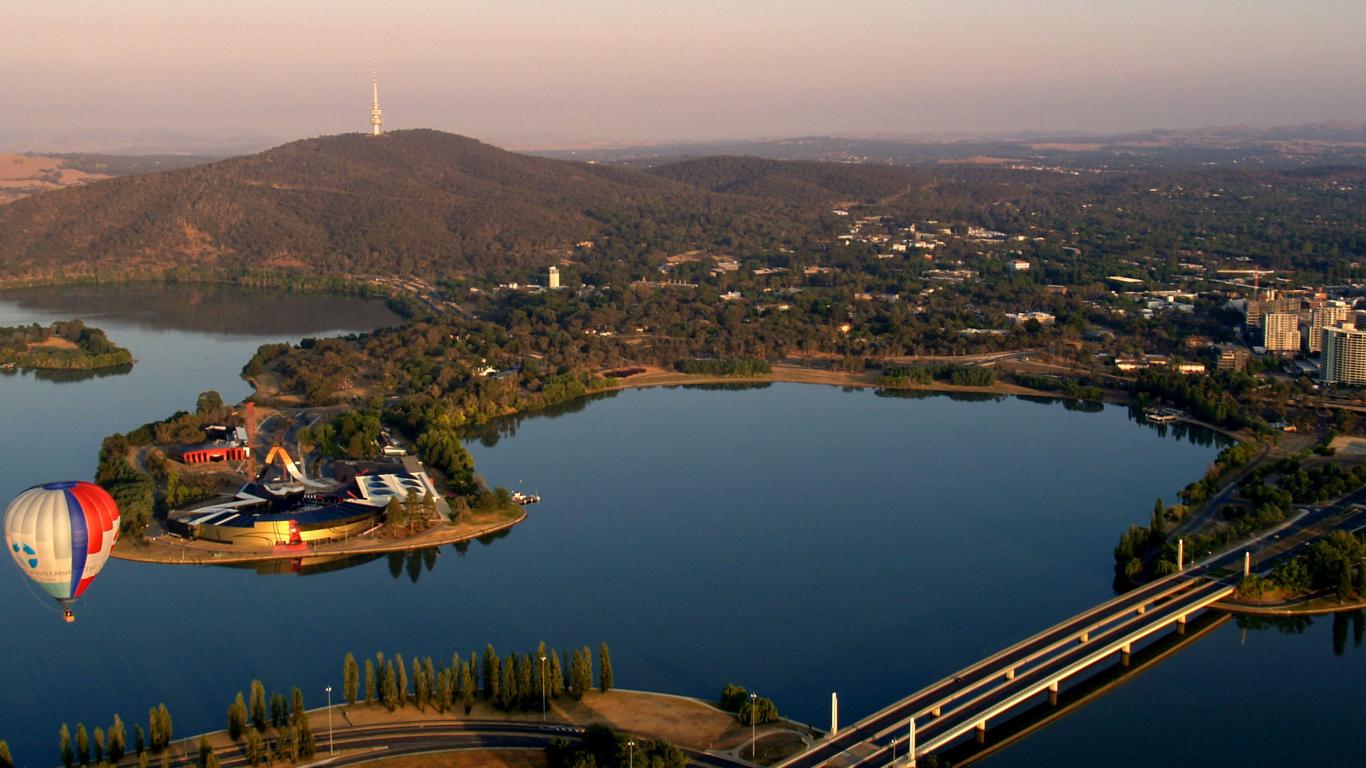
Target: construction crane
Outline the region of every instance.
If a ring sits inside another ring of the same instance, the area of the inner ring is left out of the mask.
[[[1254,279],[1254,291],[1259,290],[1259,278],[1263,275],[1270,275],[1275,274],[1275,270],[1254,268],[1252,269],[1219,269],[1215,271],[1219,274],[1251,274]]]

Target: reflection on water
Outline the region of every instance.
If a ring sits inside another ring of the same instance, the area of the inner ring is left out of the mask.
[[[1333,655],[1340,657],[1347,653],[1349,636],[1352,650],[1360,649],[1366,639],[1366,611],[1355,610],[1335,613],[1330,616],[1274,616],[1270,617],[1256,616],[1237,616],[1237,626],[1244,631],[1273,631],[1289,635],[1303,635],[1314,625],[1316,620],[1331,620],[1331,634]]]
[[[368,563],[382,556],[378,553],[373,554],[329,555],[240,563],[230,563],[216,564],[216,567],[251,570],[261,575],[290,575],[305,576],[333,572]]]
[[[956,402],[997,402],[1006,400],[1011,395],[989,393],[902,389],[885,389],[879,388],[874,391],[876,396],[885,398],[919,400],[943,398]]]
[[[71,383],[85,381],[92,379],[126,375],[133,370],[133,364],[125,364],[93,369],[66,370],[60,369],[10,369],[0,370],[0,376],[7,377],[31,377],[36,380],[58,383]]]
[[[377,328],[395,324],[400,319],[381,302],[352,297],[243,288],[225,284],[152,284],[57,286],[0,292],[0,301],[12,302],[24,310],[68,317],[77,315],[98,325],[99,318],[136,322],[139,326],[159,330],[189,331],[231,335],[300,337],[337,328]]]

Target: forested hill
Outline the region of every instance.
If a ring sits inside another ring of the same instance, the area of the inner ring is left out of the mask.
[[[83,187],[49,192],[0,208],[0,278],[34,278],[202,267],[237,269],[296,268],[327,272],[445,273],[503,265],[549,263],[554,253],[584,239],[609,236],[632,247],[767,246],[803,236],[825,205],[858,193],[880,196],[904,184],[891,169],[724,158],[644,171],[514,154],[462,136],[416,129],[375,137],[353,134],[298,141],[257,154],[172,171],[111,179]]]

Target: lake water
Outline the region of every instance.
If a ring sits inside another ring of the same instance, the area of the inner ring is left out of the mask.
[[[379,651],[447,657],[495,643],[501,652],[530,650],[541,639],[558,648],[609,642],[619,686],[711,697],[732,681],[774,698],[785,713],[825,728],[830,691],[838,691],[846,722],[1110,595],[1111,547],[1126,524],[1146,521],[1156,495],[1168,497],[1203,471],[1218,449],[1208,433],[1161,434],[1113,406],[1091,413],[1020,399],[899,398],[827,386],[631,390],[576,404],[558,413],[506,422],[469,444],[488,482],[544,495],[525,523],[493,541],[295,575],[229,568],[180,568],[111,561],[66,626],[46,598],[35,595],[12,566],[0,567],[6,683],[0,686],[0,738],[8,738],[20,765],[54,764],[59,723],[106,724],[117,710],[131,725],[164,700],[180,736],[222,726],[227,703],[256,676],[274,690],[302,685],[310,705],[323,704],[323,685],[340,685],[340,658]],[[368,328],[393,321],[381,305],[353,300],[182,287],[0,296],[0,325],[83,316],[132,350],[139,363],[129,374],[74,382],[43,381],[29,374],[0,377],[0,500],[42,480],[91,477],[100,438],[193,405],[197,392],[214,387],[231,401],[248,393],[237,373],[259,343]],[[1260,763],[1277,755],[1294,764],[1356,753],[1365,740],[1354,688],[1366,678],[1355,640],[1323,619],[1297,634],[1227,625],[1115,693],[991,759],[989,765],[1032,766],[1094,761],[1111,765]]]

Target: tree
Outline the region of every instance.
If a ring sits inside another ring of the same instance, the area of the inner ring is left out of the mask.
[[[298,750],[301,757],[307,759],[314,756],[316,749],[315,740],[307,712],[301,710],[295,724],[297,731]]]
[[[251,766],[255,766],[259,765],[264,755],[264,749],[262,737],[259,731],[252,729],[247,732],[244,748],[245,758]]]
[[[72,768],[74,761],[74,751],[72,745],[71,733],[67,724],[62,722],[59,732],[59,747],[62,765],[66,768]]]
[[[406,707],[408,695],[408,683],[407,670],[403,658],[401,654],[395,654],[395,665],[397,672],[397,703],[399,707]]]
[[[100,763],[104,761],[105,753],[105,733],[102,727],[96,726],[93,731],[92,735],[93,757],[95,763]]]
[[[495,702],[500,709],[510,710],[517,701],[518,685],[515,664],[515,655],[510,654],[501,663],[501,678],[498,693]]]
[[[560,656],[557,650],[552,650],[550,655],[549,680],[549,693],[551,697],[557,699],[564,693],[565,681]]]
[[[144,731],[140,724],[134,724],[134,742],[135,752],[139,754],[145,753],[146,749],[146,739]]]
[[[125,726],[119,715],[115,714],[113,718],[113,722],[108,732],[108,754],[110,762],[116,764],[122,759],[126,750],[126,741]]]
[[[445,707],[439,702],[434,700],[438,698],[437,693],[438,674],[435,669],[435,665],[432,658],[429,656],[423,660],[423,673],[425,677],[425,685],[427,697],[427,703]]]
[[[270,711],[270,724],[277,729],[284,727],[288,723],[289,717],[289,712],[288,703],[283,694],[276,692],[271,695],[269,711]]]
[[[534,664],[529,654],[524,654],[516,657],[517,696],[515,697],[519,706],[524,709],[529,709],[539,697],[537,690],[534,686]]]
[[[415,702],[420,712],[425,712],[425,708],[428,702],[429,687],[427,679],[420,660],[417,656],[412,659],[412,675],[414,687],[414,696]]]
[[[197,745],[199,765],[203,768],[208,768],[208,762],[209,756],[214,754],[212,747],[209,742],[206,735],[202,735]]]
[[[1150,523],[1150,532],[1153,537],[1158,537],[1162,534],[1165,524],[1166,511],[1164,500],[1159,496],[1155,502]]]
[[[357,701],[359,690],[359,668],[353,654],[348,652],[344,658],[343,667],[343,696],[348,705],[353,705]]]
[[[296,724],[305,712],[304,697],[301,689],[297,686],[292,688],[291,697],[290,720],[290,724]]]
[[[83,723],[78,723],[76,730],[76,758],[80,765],[88,765],[90,761],[90,746],[88,733]]]
[[[571,663],[571,670],[570,691],[572,696],[576,701],[582,699],[584,695],[592,686],[591,656],[586,648],[574,650]]]
[[[483,695],[485,699],[491,699],[496,697],[499,684],[499,659],[492,644],[488,644],[485,649],[482,669]]]
[[[165,749],[170,744],[173,739],[173,723],[169,711],[164,703],[160,703],[157,708],[158,718],[161,730],[161,749]]]
[[[749,698],[749,692],[741,686],[732,683],[726,685],[722,691],[719,702],[719,708],[725,711],[732,712],[738,712],[740,708]]]
[[[0,738],[0,768],[14,768],[14,764],[10,749],[6,741]]]
[[[263,732],[266,727],[267,712],[266,703],[266,692],[262,681],[253,679],[250,685],[250,719],[256,729]]]
[[[475,701],[475,683],[473,671],[475,666],[472,663],[462,664],[461,701],[465,715],[469,716]]]
[[[776,706],[772,700],[766,697],[751,697],[742,704],[737,715],[741,724],[746,725],[776,722],[780,719]]]
[[[223,407],[223,401],[221,396],[216,390],[209,390],[198,395],[196,406],[196,413],[201,416],[214,415],[218,413]]]
[[[367,704],[373,704],[376,700],[376,678],[374,664],[372,660],[367,658],[365,662],[365,700]]]
[[[397,528],[406,527],[407,523],[406,515],[406,511],[402,504],[397,497],[391,497],[387,505],[384,507],[383,514],[385,525],[390,528]]]
[[[235,699],[228,709],[227,716],[227,729],[230,739],[236,741],[240,739],[247,722],[247,711],[243,696],[239,691]]]
[[[606,642],[601,642],[599,652],[599,688],[602,693],[607,693],[613,688],[613,675],[609,648]]]
[[[150,754],[146,751],[138,752],[138,768],[150,768]]]
[[[394,662],[391,660],[385,663],[382,682],[382,699],[385,706],[391,712],[395,710],[399,703],[399,691],[394,666]]]

